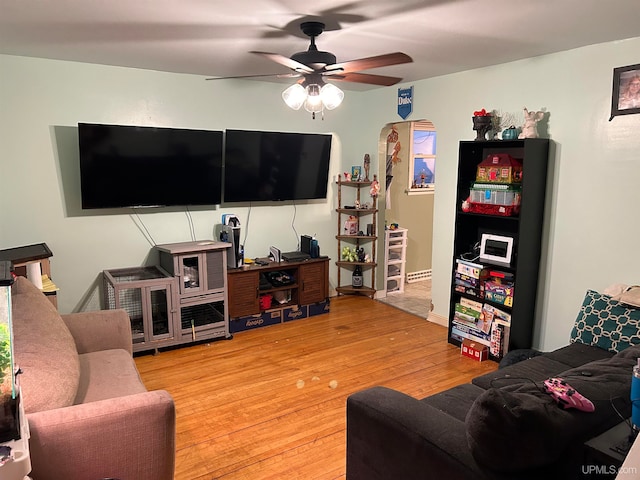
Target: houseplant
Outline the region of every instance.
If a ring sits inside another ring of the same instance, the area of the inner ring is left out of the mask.
[[[9,313],[10,300],[9,287],[0,287],[0,442],[14,439],[18,433],[16,390],[15,391],[12,354],[12,343]]]

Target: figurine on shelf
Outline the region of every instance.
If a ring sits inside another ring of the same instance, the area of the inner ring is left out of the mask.
[[[367,182],[371,179],[369,179],[370,163],[370,155],[365,153],[363,163],[364,167],[365,175],[364,181]]]
[[[370,196],[372,197],[376,197],[379,195],[380,189],[380,185],[377,179],[377,175],[374,175],[374,179],[371,184],[370,192]]]
[[[345,181],[348,182],[352,181],[351,180],[351,173],[347,172],[344,172]]]
[[[544,118],[544,112],[540,111],[535,112],[531,111],[530,113],[526,107],[524,109],[524,116],[525,120],[518,138],[522,139],[525,138],[538,138],[539,136],[537,126],[538,122]]]
[[[509,127],[503,130],[502,135],[502,139],[505,140],[514,140],[518,138],[518,130],[514,125],[510,125]]]
[[[345,222],[344,227],[345,235],[356,235],[358,230],[358,220],[356,216],[352,215],[350,215]]]

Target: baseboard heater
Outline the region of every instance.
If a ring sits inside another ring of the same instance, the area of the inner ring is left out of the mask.
[[[429,270],[424,270],[412,272],[406,274],[406,282],[411,283],[431,279],[432,275],[432,269],[427,269]]]

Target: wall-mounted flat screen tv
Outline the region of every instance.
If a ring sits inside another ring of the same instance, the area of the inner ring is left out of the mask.
[[[221,204],[222,176],[223,132],[217,131],[83,123],[78,123],[82,209],[133,207],[207,205]]]
[[[242,130],[225,130],[224,202],[281,201],[325,199],[327,194],[332,138],[331,134],[289,133]]]

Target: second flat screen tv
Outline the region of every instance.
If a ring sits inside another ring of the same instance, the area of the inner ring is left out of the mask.
[[[280,201],[326,199],[329,170],[332,136],[327,134],[291,133],[242,130],[225,130],[224,202]]]

